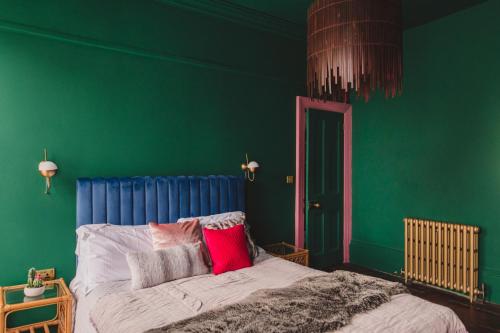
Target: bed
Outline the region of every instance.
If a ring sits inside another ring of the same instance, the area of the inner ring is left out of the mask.
[[[154,287],[132,291],[128,279],[97,283],[90,291],[86,288],[80,266],[70,286],[75,298],[74,333],[135,332],[141,333],[195,316],[221,307],[240,302],[257,290],[282,288],[303,279],[321,276],[325,273],[268,255],[261,248],[253,266],[218,275],[206,274],[174,280]],[[99,226],[105,223],[126,228],[140,228],[149,221],[157,221],[161,223],[175,223],[179,218],[193,216],[204,216],[234,211],[245,211],[245,185],[243,177],[225,176],[151,177],[79,179],[77,183],[77,227]],[[370,311],[354,315],[351,321],[336,332],[446,332],[461,333],[467,330],[452,310],[426,301],[406,293],[391,296],[389,301]],[[109,317],[96,328],[95,308],[111,309]]]

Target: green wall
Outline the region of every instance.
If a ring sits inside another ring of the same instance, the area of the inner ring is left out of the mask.
[[[240,174],[245,152],[262,164],[255,182],[248,186],[248,210],[253,233],[260,243],[282,240],[293,241],[293,188],[285,183],[285,176],[293,173],[294,96],[303,94],[305,41],[252,28],[154,1],[33,1],[1,1],[0,6],[0,251],[0,285],[24,282],[28,267],[55,267],[59,275],[68,280],[73,276],[75,267],[75,179],[86,176],[182,175]],[[43,180],[36,169],[44,147],[48,148],[50,158],[59,165],[60,171],[54,179],[52,195],[43,195]]]
[[[376,95],[367,105],[362,101],[355,102],[353,109],[353,240],[351,246],[352,262],[388,272],[398,271],[403,265],[403,217],[420,217],[481,226],[480,245],[480,276],[487,285],[490,300],[500,304],[500,101],[500,68],[499,64],[500,44],[500,28],[497,15],[500,11],[500,2],[493,0],[426,25],[408,30],[404,33],[404,91],[401,97],[391,100]]]

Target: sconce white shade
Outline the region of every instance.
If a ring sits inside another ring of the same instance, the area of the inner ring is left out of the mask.
[[[58,167],[54,162],[50,161],[47,160],[47,149],[44,149],[44,160],[39,163],[38,168],[38,169],[40,173],[45,179],[46,186],[45,190],[45,194],[49,194],[49,193],[51,186],[51,178],[56,175],[58,168]]]
[[[248,163],[247,168],[252,172],[254,172],[256,168],[259,168],[259,164],[255,161],[252,161]]]
[[[42,172],[43,171],[53,171],[58,170],[58,168],[56,164],[54,162],[50,161],[43,161],[39,163],[38,170]]]
[[[246,158],[246,163],[241,164],[241,169],[243,170],[245,177],[245,179],[247,179],[252,182],[255,180],[255,172],[258,167],[259,169],[259,164],[255,161],[250,161],[249,163],[248,154],[245,154]]]

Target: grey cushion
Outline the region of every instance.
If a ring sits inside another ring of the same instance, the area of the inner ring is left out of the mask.
[[[201,242],[196,243],[186,244],[159,250],[146,252],[132,252],[127,254],[127,260],[131,273],[131,286],[133,290],[156,286],[162,283],[182,278],[204,274],[208,274],[209,270],[203,259],[201,248]]]

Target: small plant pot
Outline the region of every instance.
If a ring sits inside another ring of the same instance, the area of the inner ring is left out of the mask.
[[[45,290],[45,286],[41,286],[43,287],[33,288],[24,287],[24,292],[25,296],[30,297],[35,297],[39,296],[43,294]]]

